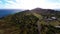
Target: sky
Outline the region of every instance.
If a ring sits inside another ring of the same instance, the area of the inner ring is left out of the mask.
[[[0,9],[33,9],[39,7],[39,8],[50,9],[60,9],[60,0],[0,0]]]

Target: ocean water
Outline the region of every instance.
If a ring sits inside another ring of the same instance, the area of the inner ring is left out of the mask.
[[[8,15],[12,14],[23,11],[19,9],[0,9],[0,18]]]

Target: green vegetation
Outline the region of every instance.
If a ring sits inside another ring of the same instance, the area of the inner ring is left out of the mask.
[[[16,13],[16,14],[5,17],[4,18],[0,20],[0,34],[38,34],[38,31],[36,23],[39,19],[30,13],[29,12],[25,13],[27,12],[19,12],[21,13]],[[28,15],[28,13],[29,13],[29,14]]]
[[[48,18],[51,18],[52,14],[44,15],[39,14],[34,12],[31,12],[28,10],[21,12],[11,15],[4,17],[0,19],[0,34],[40,34],[38,33],[45,34],[60,34],[60,29],[55,27],[56,26],[60,26],[60,20],[57,19],[53,20],[48,20]],[[60,16],[59,16],[55,14],[56,15],[52,15],[59,18],[60,18]],[[40,28],[38,28],[38,23],[37,25],[38,21],[40,25]],[[41,29],[40,32],[37,30]]]

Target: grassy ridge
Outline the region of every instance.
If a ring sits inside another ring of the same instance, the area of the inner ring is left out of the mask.
[[[11,15],[5,17],[1,19],[0,20],[0,34],[40,34],[38,33],[45,34],[60,34],[60,29],[55,27],[55,26],[59,26],[60,24],[59,20],[52,20],[50,21],[45,19],[48,19],[44,17],[46,17],[50,18],[52,15],[51,14],[47,15],[43,15],[35,13],[36,12],[31,12],[28,10],[25,11],[21,12]],[[40,25],[41,25],[41,29],[39,33],[38,28],[37,22],[39,21]],[[53,16],[58,16],[56,15],[55,15]]]

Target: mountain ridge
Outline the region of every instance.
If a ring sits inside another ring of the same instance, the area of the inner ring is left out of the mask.
[[[0,33],[3,34],[56,34],[54,33],[59,34],[60,34],[60,30],[59,27],[57,28],[54,26],[60,26],[60,12],[59,11],[55,11],[50,9],[49,10],[45,9],[37,8],[39,9],[26,10],[24,10],[24,11],[13,14],[3,17],[5,18],[0,19]]]

